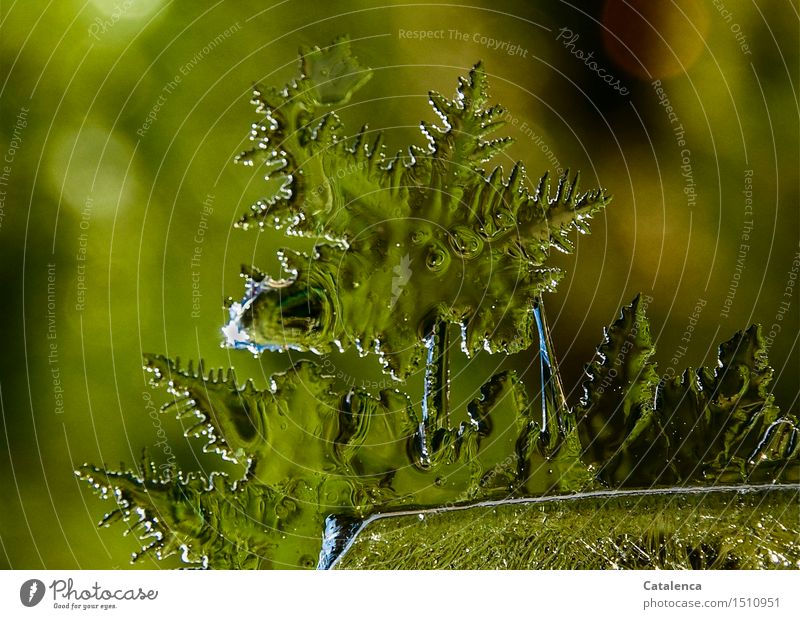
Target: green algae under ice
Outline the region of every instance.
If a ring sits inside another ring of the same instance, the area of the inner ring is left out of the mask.
[[[660,381],[651,359],[654,349],[641,300],[637,297],[608,331],[588,372],[585,397],[573,408],[565,401],[541,296],[555,287],[561,273],[547,263],[551,249],[571,251],[570,231],[588,232],[588,220],[611,200],[602,189],[580,192],[577,176],[565,175],[552,185],[545,174],[532,190],[520,162],[509,172],[481,167],[509,144],[509,139],[488,137],[502,126],[503,109],[488,104],[487,78],[480,64],[459,82],[454,99],[429,94],[438,124],[420,124],[426,147],[386,156],[381,135],[364,128],[353,137],[341,137],[342,125],[332,108],[346,103],[371,74],[352,57],[347,39],[302,51],[299,77],[281,89],[257,90],[254,99],[259,117],[250,134],[255,146],[237,159],[263,173],[268,193],[238,222],[241,229],[269,226],[316,241],[312,254],[281,250],[281,273],[274,278],[253,267],[246,268],[244,297],[229,301],[223,344],[257,354],[290,349],[322,354],[334,349],[374,353],[386,372],[401,380],[420,368],[424,373],[423,394],[343,388],[315,362],[302,361],[271,377],[267,390],[238,382],[232,372],[210,371],[151,354],[145,362],[154,384],[166,388],[171,397],[162,410],[190,423],[186,434],[203,438],[206,450],[247,466],[243,479],[179,471],[160,475],[154,462],[118,472],[87,465],[77,473],[117,506],[103,522],[123,517],[145,544],[143,551],[164,558],[177,554],[189,565],[214,568],[328,568],[338,561],[362,523],[376,515],[441,509],[439,535],[455,508],[485,503],[532,497],[553,498],[545,509],[573,510],[577,519],[590,502],[585,493],[614,492],[618,489],[753,487],[767,483],[779,489],[797,487],[800,465],[796,418],[781,414],[768,391],[772,376],[758,327],[739,333],[721,346],[718,367],[686,371],[682,376]],[[460,333],[460,352],[506,354],[532,349],[540,367],[541,391],[531,397],[513,371],[494,374],[462,411],[450,406],[451,327]],[[379,534],[404,546],[431,531],[404,527]],[[516,527],[531,526],[526,556],[535,557],[540,544],[555,543],[536,536],[536,518],[518,518]],[[460,552],[463,539],[455,537],[441,565],[476,568]],[[352,565],[375,565],[375,552],[356,540]],[[396,547],[397,567],[436,566]],[[601,522],[581,539],[587,545],[619,512],[608,506]],[[505,525],[500,522],[472,531],[488,545]],[[518,566],[539,565],[510,555],[506,562]],[[555,539],[570,532],[547,529]],[[723,565],[703,559],[701,567]]]
[[[603,493],[575,498],[549,498],[540,502],[477,506],[464,511],[446,511],[379,518],[367,525],[336,565],[337,569],[792,569],[800,569],[800,495],[797,487],[767,485],[735,490],[728,488],[678,489],[668,493],[624,492]]]

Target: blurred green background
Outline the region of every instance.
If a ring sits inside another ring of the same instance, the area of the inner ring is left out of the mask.
[[[260,194],[260,175],[233,163],[256,117],[248,101],[253,83],[281,85],[295,74],[298,46],[328,43],[339,34],[350,34],[356,56],[376,74],[341,115],[353,132],[364,122],[386,128],[390,147],[424,143],[417,124],[433,116],[425,97],[430,88],[452,95],[457,77],[482,58],[491,77],[492,98],[509,109],[508,133],[518,138],[503,166],[524,159],[531,177],[568,167],[583,171],[583,187],[605,186],[616,198],[571,256],[553,256],[567,277],[546,301],[569,400],[580,398],[582,374],[607,326],[639,290],[653,297],[648,309],[662,372],[714,362],[717,344],[753,321],[764,325],[776,374],[774,393],[781,408],[797,410],[799,291],[786,285],[797,276],[800,127],[798,123],[799,21],[797,3],[788,1],[587,2],[475,0],[465,3],[245,1],[131,0],[17,0],[0,4],[2,69],[0,150],[0,264],[3,286],[0,388],[3,421],[0,436],[0,566],[7,568],[126,568],[137,541],[95,526],[112,504],[100,501],[71,474],[82,463],[138,463],[144,446],[155,460],[165,462],[164,436],[185,469],[207,469],[218,464],[184,439],[177,421],[164,416],[156,423],[148,413],[149,398],[160,404],[165,396],[150,389],[140,366],[143,351],[236,367],[239,378],[252,377],[259,386],[290,362],[286,355],[268,354],[261,358],[220,348],[223,298],[241,296],[240,264],[254,262],[266,270],[276,269],[275,248],[302,245],[273,232],[233,231],[232,224]],[[454,402],[463,404],[498,366],[527,368],[535,358],[533,351],[506,359],[485,355],[456,364]],[[345,353],[330,360],[357,380],[382,380],[376,360]],[[435,31],[438,38],[411,38],[410,31]]]

